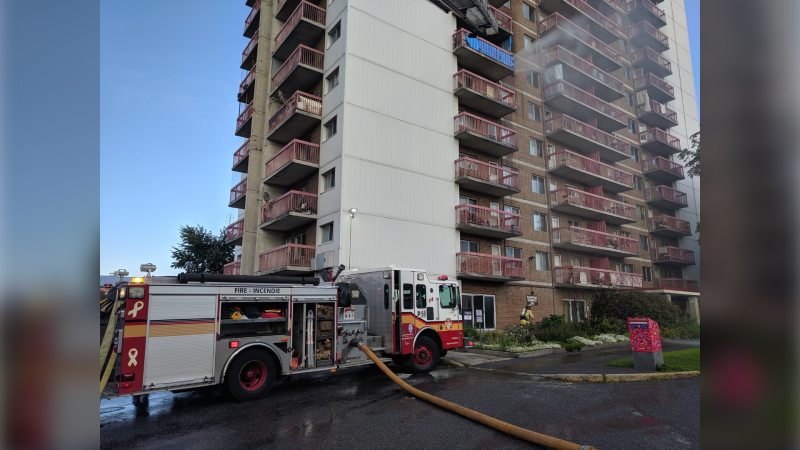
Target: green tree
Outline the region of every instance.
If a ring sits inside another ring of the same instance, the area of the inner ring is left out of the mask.
[[[700,130],[690,137],[691,143],[691,149],[683,149],[679,154],[680,159],[686,162],[687,174],[691,177],[700,176]],[[696,232],[698,235],[698,242],[699,244],[700,222],[696,222]]]
[[[200,225],[194,226],[182,225],[179,230],[180,242],[178,246],[172,248],[172,256],[174,261],[170,266],[175,269],[182,269],[189,273],[223,274],[224,265],[233,260],[234,246],[225,243],[226,231],[223,227],[217,236]]]

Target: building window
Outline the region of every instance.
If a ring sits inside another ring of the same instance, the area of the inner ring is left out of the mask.
[[[530,136],[529,144],[530,142],[530,154],[539,157],[543,157],[543,151],[544,143],[541,141]]]
[[[341,36],[341,20],[328,32],[328,43],[326,48],[330,48]]]
[[[528,102],[528,118],[537,122],[542,122],[541,113],[541,107],[532,103],[533,102]]]
[[[554,267],[562,267],[562,258],[560,254],[554,254],[553,257],[554,263]]]
[[[637,162],[640,162],[640,158],[639,151],[637,148],[631,148],[631,159]]]
[[[532,192],[541,194],[545,194],[545,180],[542,176],[532,175]]]
[[[652,272],[650,267],[643,267],[643,280],[646,282],[652,282]]]
[[[510,54],[512,51],[512,42],[513,36],[509,36],[509,37],[501,42],[500,47],[509,52]]]
[[[568,220],[568,226],[573,227],[579,227],[581,226],[581,222],[576,220]]]
[[[551,216],[551,224],[552,228],[558,228],[559,226],[559,217],[555,216]]]
[[[617,16],[617,21],[618,25],[624,29],[627,29],[626,25],[626,21],[625,17],[621,14],[618,13]]]
[[[475,198],[468,197],[464,196],[460,196],[459,199],[459,204],[466,204],[477,205],[479,201]]]
[[[510,247],[506,247],[505,250],[505,256],[511,258],[521,259],[522,257],[522,253],[521,248]]]
[[[583,258],[581,257],[571,256],[570,259],[570,265],[573,266],[579,267],[583,267]]]
[[[637,220],[642,221],[640,220],[645,220],[645,209],[644,207],[640,205],[636,205],[637,216]]]
[[[553,179],[549,180],[550,191],[558,190],[557,189],[557,184],[556,180],[551,180]]]
[[[634,189],[641,191],[642,191],[642,178],[634,175],[633,177],[633,181]]]
[[[534,225],[534,231],[547,231],[546,214],[538,213],[533,213]]]
[[[624,272],[629,273],[633,273],[634,271],[633,265],[631,264],[624,264],[623,269]]]
[[[631,80],[631,69],[628,67],[623,65],[622,67],[623,77],[629,80]]]
[[[535,44],[535,39],[527,35],[524,35],[524,46],[525,50],[535,53],[534,42]]]
[[[625,40],[619,40],[620,44],[620,49],[623,55],[625,55],[629,53],[629,49],[628,44]]]
[[[484,329],[493,329],[496,323],[495,310],[495,295],[490,295],[462,294],[462,306],[465,312],[470,310],[472,319],[464,320],[464,325]],[[477,323],[475,317],[478,310],[482,311],[483,321],[482,325]]]
[[[637,124],[634,120],[630,119],[628,119],[628,131],[633,134],[637,134],[638,130]]]
[[[330,75],[326,78],[326,94],[329,92],[339,84],[339,67],[335,68]]]
[[[555,153],[555,146],[552,144],[547,144],[547,151],[548,155]]]
[[[528,20],[531,21],[535,22],[535,12],[534,8],[530,5],[524,2],[523,3],[523,17]]]
[[[503,209],[504,211],[505,212],[506,212],[519,215],[520,213],[520,209],[517,207],[516,207],[505,205]]]
[[[479,246],[478,242],[464,240],[460,240],[460,251],[463,252],[468,252],[477,253],[479,250]]]
[[[539,82],[539,74],[529,69],[526,73],[526,80],[527,84],[533,87],[538,89],[540,87]]]
[[[285,239],[285,244],[290,244],[305,245],[306,243],[306,233],[302,233],[289,238]]]
[[[549,252],[535,251],[535,255],[536,269],[538,271],[549,271],[550,269]]]
[[[333,222],[329,222],[329,223],[322,225],[320,228],[321,233],[320,242],[322,244],[333,241],[334,237],[333,233],[334,231],[334,226]]]
[[[643,251],[649,251],[648,238],[646,235],[640,235],[639,237],[640,245],[640,249]]]
[[[585,320],[586,316],[586,300],[577,300],[565,299],[562,301],[563,309],[563,313],[566,322],[581,322]]]
[[[624,92],[624,97],[627,104],[631,106],[633,106],[633,95],[631,92],[627,91]]]
[[[335,169],[332,169],[322,175],[323,181],[323,188],[322,192],[332,189],[335,185]]]
[[[324,135],[325,133],[324,140],[329,139],[337,133],[337,119],[338,118],[334,117],[324,125]]]

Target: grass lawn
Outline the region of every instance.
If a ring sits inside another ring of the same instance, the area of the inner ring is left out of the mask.
[[[659,371],[668,372],[700,371],[700,347],[663,353],[664,365],[659,368]],[[605,366],[610,366],[628,368],[634,368],[633,358],[628,358],[624,359],[612,361],[602,364]]]

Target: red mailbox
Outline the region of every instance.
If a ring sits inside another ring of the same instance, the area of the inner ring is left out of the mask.
[[[634,365],[637,370],[656,370],[656,366],[664,364],[658,323],[648,318],[628,318],[629,331],[631,346],[634,356]]]

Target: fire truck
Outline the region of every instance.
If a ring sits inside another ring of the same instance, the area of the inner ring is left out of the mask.
[[[262,398],[267,395],[276,379],[284,379],[295,373],[336,370],[373,363],[357,346],[362,342],[383,361],[405,366],[413,373],[426,373],[435,368],[446,351],[464,346],[460,297],[459,284],[442,276],[432,281],[424,270],[389,267],[380,269],[343,271],[343,265],[335,276],[323,270],[322,278],[193,274],[181,274],[176,277],[149,276],[134,279],[125,286],[124,306],[118,309],[113,336],[114,352],[117,356],[111,376],[102,394],[103,398],[138,395],[161,391],[181,391],[219,385],[236,400],[245,401]]]

